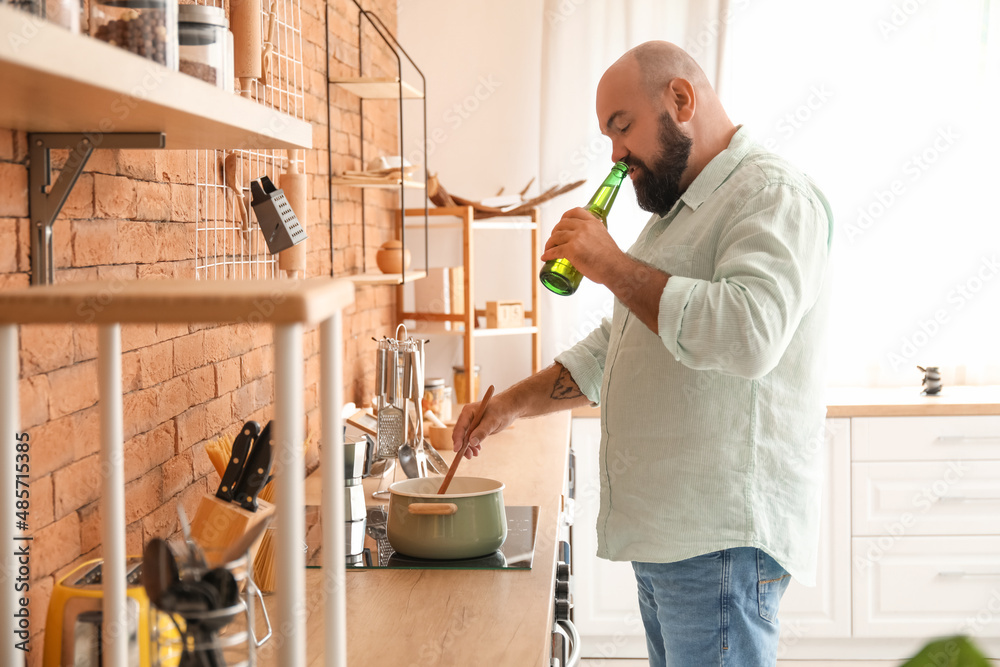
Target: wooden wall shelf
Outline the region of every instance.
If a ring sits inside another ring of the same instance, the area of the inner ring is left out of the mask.
[[[98,137],[109,133],[160,132],[166,135],[165,149],[197,149],[254,148],[267,149],[312,148],[312,125],[196,79],[87,36],[76,34],[20,11],[0,4],[0,76],[4,91],[4,102],[0,106],[0,127],[35,133],[93,133]]]
[[[400,186],[411,189],[418,189],[422,190],[426,187],[422,182],[398,179],[390,181],[375,179],[370,180],[359,178],[341,178],[335,177],[331,179],[332,185],[337,186],[372,188],[399,188]]]
[[[402,90],[402,99],[422,99],[425,95],[419,90],[405,82],[400,83],[399,78],[352,77],[354,78],[345,78],[331,79],[330,83],[335,84],[364,99],[400,99],[400,90]]]
[[[492,219],[475,221],[471,222],[471,229],[475,231],[480,230],[525,230],[529,231],[537,229],[537,224],[528,216],[499,216]],[[433,229],[450,228],[461,228],[463,224],[461,220],[444,220],[437,219],[429,221],[428,226]],[[423,209],[407,209],[406,216],[423,216]],[[408,221],[404,223],[406,227],[424,227],[424,222]]]
[[[347,276],[345,277],[356,285],[399,285],[404,282],[402,274],[392,274],[368,272],[364,273]],[[425,271],[407,271],[405,274],[405,282],[409,282],[427,277]]]

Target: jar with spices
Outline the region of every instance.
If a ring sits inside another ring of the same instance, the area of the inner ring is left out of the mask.
[[[91,7],[90,32],[91,36],[156,62],[174,71],[178,70],[178,6],[176,0],[93,0]]]
[[[227,81],[232,82],[232,47],[229,39],[228,22],[223,8],[203,5],[180,5],[178,14],[179,60],[179,71],[198,78],[225,90]]]
[[[467,374],[464,366],[453,366],[454,385],[457,403],[465,403],[469,402],[467,395]],[[481,367],[477,364],[473,369],[471,402],[479,399],[479,389],[480,373]]]
[[[428,378],[425,382],[422,403],[423,410],[429,410],[442,421],[446,422],[451,419],[452,411],[451,400],[452,402],[452,392],[451,388],[446,386],[444,378]]]

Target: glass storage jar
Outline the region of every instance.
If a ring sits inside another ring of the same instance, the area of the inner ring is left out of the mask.
[[[454,384],[455,393],[457,402],[461,404],[466,402],[466,390],[467,374],[464,366],[453,366]],[[481,367],[478,364],[474,366],[472,382],[472,401],[478,400],[479,396],[479,383]]]
[[[425,381],[422,402],[422,407],[425,411],[429,410],[439,419],[443,421],[447,421],[451,419],[452,409],[451,403],[452,399],[452,393],[451,388],[446,386],[444,378],[429,378]]]
[[[93,0],[91,7],[90,30],[91,36],[156,62],[174,71],[178,70],[178,47],[177,24],[178,6],[176,0]]]
[[[80,32],[81,7],[79,0],[0,0],[0,4],[5,4],[11,7],[34,15],[76,33]]]
[[[180,5],[178,14],[179,64],[180,72],[199,78],[217,87],[225,89],[227,65],[231,71],[231,47],[228,38],[228,22],[223,8],[219,7],[199,5]],[[233,79],[230,71],[228,79]]]

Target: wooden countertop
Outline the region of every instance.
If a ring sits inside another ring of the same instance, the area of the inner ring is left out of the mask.
[[[832,387],[827,390],[827,417],[922,416],[1000,415],[1000,386],[946,386],[938,396],[922,396],[918,387],[864,388]],[[586,407],[573,410],[571,416],[582,418],[600,418],[600,407]]]
[[[886,388],[829,388],[827,396],[827,417],[911,416],[988,415],[1000,415],[1000,386],[945,386],[938,396],[921,395],[918,387]]]
[[[346,575],[348,656],[349,665],[382,664],[397,667],[462,667],[485,664],[515,667],[547,666],[550,652],[556,549],[556,531],[569,444],[570,416],[565,412],[517,422],[508,430],[489,439],[480,457],[462,462],[457,475],[490,477],[505,482],[504,499],[507,505],[539,505],[539,515],[532,568],[527,571],[481,570],[349,570]],[[321,666],[324,642],[322,623],[322,570],[309,569],[306,574],[308,615],[307,666]],[[317,473],[306,479],[306,503],[319,504],[321,481]],[[275,643],[273,638],[258,652],[261,667],[274,665]],[[377,480],[366,480],[366,497],[369,504],[382,504],[388,500],[371,500],[370,493],[377,487]],[[440,452],[450,464],[453,452]],[[267,598],[270,611],[274,597]]]

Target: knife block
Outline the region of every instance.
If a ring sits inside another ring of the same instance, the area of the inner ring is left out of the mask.
[[[206,494],[201,500],[191,525],[191,536],[204,552],[208,567],[219,565],[224,552],[254,526],[274,513],[276,507],[271,503],[258,498],[258,510],[254,512],[245,509],[238,504],[222,500],[211,494]],[[250,550],[251,562],[261,541],[257,540]]]

